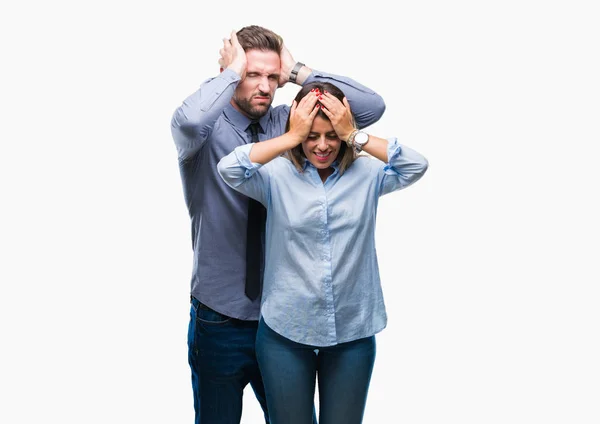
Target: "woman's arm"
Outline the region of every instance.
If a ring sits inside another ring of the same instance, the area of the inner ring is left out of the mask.
[[[289,131],[278,137],[265,141],[239,146],[232,152],[221,159],[218,164],[218,172],[222,179],[231,187],[237,191],[262,203],[267,206],[270,173],[262,166],[304,141],[307,137],[319,108],[315,107],[318,97],[307,95],[299,103],[293,102],[290,112],[290,127]]]
[[[298,104],[294,101],[290,110],[290,127],[289,131],[278,137],[254,144],[249,156],[251,161],[260,164],[265,164],[306,140],[311,128],[314,119],[319,109],[316,105],[318,99],[316,95],[307,95],[302,98]]]
[[[376,165],[379,179],[381,177],[380,190],[380,195],[404,188],[421,178],[428,168],[428,161],[424,156],[409,147],[399,144],[394,137],[388,140],[368,134],[368,141],[362,146],[362,150],[382,162]],[[354,148],[354,141],[356,134],[356,130],[353,125],[350,105],[345,97],[342,103],[335,97],[325,92],[320,100],[324,107],[324,111],[330,119],[338,137],[342,140],[347,141],[351,148]]]
[[[225,156],[218,162],[217,167],[218,173],[225,183],[233,189],[248,197],[252,198],[260,202],[266,207],[268,202],[268,194],[270,181],[270,176],[268,170],[258,163],[252,162],[249,157],[249,153],[255,144],[251,143],[236,147],[232,152]]]

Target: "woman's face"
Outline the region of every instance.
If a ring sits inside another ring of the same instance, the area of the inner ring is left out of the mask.
[[[310,132],[307,138],[302,144],[303,151],[306,157],[312,165],[318,169],[328,169],[336,159],[339,153],[341,146],[341,141],[334,130],[330,121],[319,116],[315,116]]]

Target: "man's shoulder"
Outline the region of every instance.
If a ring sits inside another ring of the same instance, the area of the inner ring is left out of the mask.
[[[283,109],[289,111],[290,107],[289,105],[285,104],[279,104],[281,105],[273,106],[273,110],[278,110]]]
[[[286,119],[291,107],[285,104],[282,104],[272,107],[271,114],[274,116],[278,116],[285,115]]]

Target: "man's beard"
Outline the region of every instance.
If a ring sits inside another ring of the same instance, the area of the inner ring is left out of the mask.
[[[260,107],[252,106],[250,100],[242,98],[234,97],[233,100],[242,111],[252,119],[258,119],[264,115],[268,111],[270,104]]]

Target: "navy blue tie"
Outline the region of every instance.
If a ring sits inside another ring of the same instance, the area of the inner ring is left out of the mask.
[[[245,294],[249,299],[254,300],[259,296],[262,284],[262,279],[261,270],[263,266],[264,255],[263,251],[262,234],[264,230],[266,219],[266,210],[262,204],[254,199],[248,198],[248,213],[247,234],[246,257],[246,275]],[[258,133],[261,126],[256,122],[252,122],[249,126],[252,142],[259,142]]]

